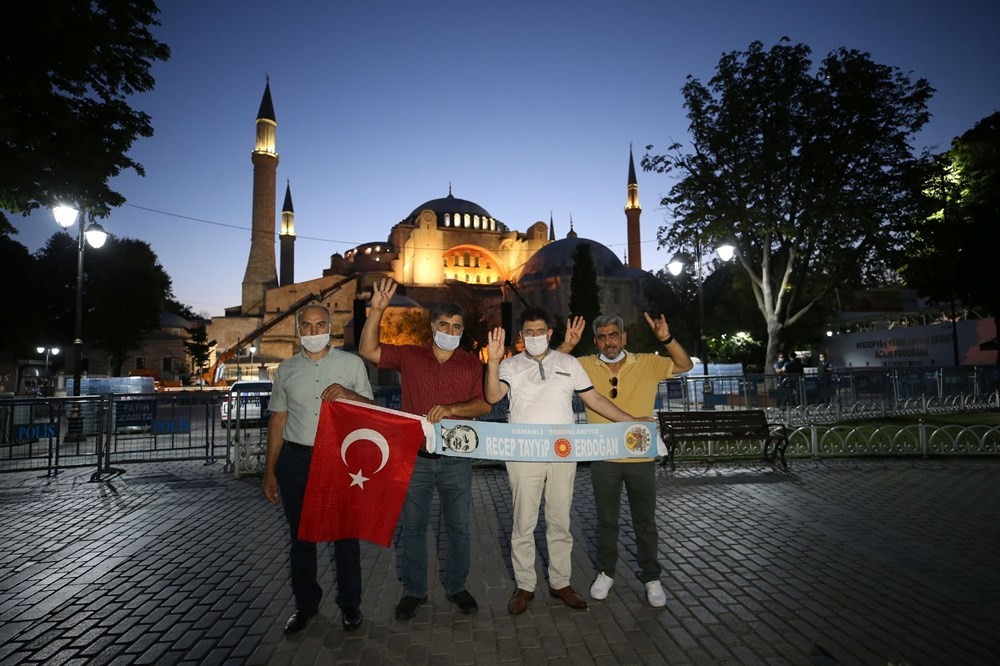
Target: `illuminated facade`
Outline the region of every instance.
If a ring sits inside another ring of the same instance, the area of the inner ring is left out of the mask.
[[[400,308],[429,308],[449,298],[455,285],[465,285],[475,293],[479,304],[496,310],[499,325],[499,302],[515,300],[505,284],[511,282],[534,303],[564,317],[567,313],[572,252],[581,242],[591,243],[601,291],[602,305],[633,320],[641,304],[641,270],[626,267],[609,249],[598,243],[577,238],[572,229],[565,240],[555,240],[551,222],[536,221],[524,232],[514,231],[477,203],[455,197],[449,189],[447,196],[422,203],[390,228],[386,240],[368,242],[332,257],[321,277],[294,282],[295,215],[292,209],[290,185],[286,185],[280,230],[280,274],[275,267],[276,170],[276,121],[268,82],[257,118],[256,145],[251,157],[254,167],[251,249],[243,285],[242,305],[228,308],[224,317],[213,317],[208,338],[216,340],[220,352],[287,312],[309,294],[322,294],[343,281],[343,286],[320,300],[333,312],[333,344],[352,346],[351,325],[355,315],[355,298],[369,299],[371,285],[385,275],[400,283]],[[270,366],[297,351],[297,337],[291,316],[256,337],[255,362]],[[638,188],[630,149],[627,217],[630,266],[636,266],[640,256],[638,226]],[[515,314],[522,306],[515,302]]]

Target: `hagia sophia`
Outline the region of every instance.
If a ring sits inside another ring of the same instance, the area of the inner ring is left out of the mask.
[[[500,325],[501,303],[510,303],[514,319],[526,303],[540,306],[559,316],[568,315],[574,252],[579,245],[588,243],[597,274],[602,312],[619,312],[629,321],[641,316],[642,299],[641,280],[647,273],[641,269],[638,186],[630,148],[624,226],[627,237],[627,266],[607,246],[577,236],[571,227],[565,238],[556,240],[552,222],[536,221],[521,233],[497,219],[481,204],[448,195],[421,203],[395,224],[389,224],[385,239],[364,243],[342,254],[334,253],[322,275],[296,281],[294,263],[296,222],[289,183],[286,187],[277,228],[277,123],[268,82],[256,117],[256,143],[251,156],[253,167],[252,231],[249,256],[242,284],[242,303],[226,309],[224,316],[212,318],[207,338],[216,340],[216,361],[225,361],[252,344],[258,350],[253,364],[271,367],[299,350],[294,320],[289,314],[309,302],[322,302],[333,312],[333,345],[354,347],[354,321],[363,319],[372,284],[386,275],[401,284],[387,315],[427,311],[443,301],[470,302],[482,312],[495,313],[494,325]],[[236,379],[235,369],[226,367],[226,379]],[[276,254],[274,239],[277,231],[278,245]]]

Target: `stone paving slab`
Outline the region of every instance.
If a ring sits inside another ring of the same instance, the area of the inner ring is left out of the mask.
[[[477,467],[474,480],[470,590],[480,603],[480,613],[461,616],[433,580],[429,601],[410,622],[397,622],[391,614],[400,592],[393,550],[362,544],[365,625],[353,634],[342,632],[326,557],[321,575],[328,592],[320,613],[303,633],[286,639],[280,630],[292,607],[286,567],[287,529],[280,510],[263,500],[256,480],[231,480],[218,467],[189,463],[137,463],[106,483],[89,483],[91,470],[66,471],[52,479],[25,472],[0,474],[0,664],[507,664],[1000,664],[997,551],[1000,546],[1000,460],[962,459],[795,461],[790,473],[748,464],[684,465],[675,472],[659,471],[658,502],[667,608],[649,609],[634,570],[635,539],[625,514],[621,538],[623,554],[609,598],[574,612],[544,594],[545,548],[539,527],[539,590],[525,615],[509,617],[505,604],[514,587],[509,561],[511,501],[505,471]],[[574,585],[586,598],[592,576],[594,511],[588,467],[580,465],[574,503]]]

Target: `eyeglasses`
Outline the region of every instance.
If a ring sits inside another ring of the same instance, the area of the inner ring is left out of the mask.
[[[610,383],[612,387],[610,394],[611,399],[616,399],[618,394],[618,377],[616,376],[609,379]]]

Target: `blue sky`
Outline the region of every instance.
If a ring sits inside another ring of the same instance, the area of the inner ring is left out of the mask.
[[[680,89],[689,74],[707,81],[724,51],[743,50],[755,39],[769,47],[784,36],[812,47],[815,62],[840,45],[870,52],[874,60],[928,79],[937,92],[930,106],[933,117],[915,146],[946,148],[951,139],[1000,107],[1000,3],[975,0],[949,2],[850,0],[839,2],[674,2],[667,0],[603,2],[316,2],[282,3],[176,0],[162,3],[157,37],[172,48],[172,59],[155,67],[156,90],[134,98],[133,104],[151,114],[156,136],[136,142],[132,154],[148,171],[145,178],[124,174],[114,185],[129,201],[101,223],[112,233],[148,241],[172,279],[176,297],[196,311],[216,315],[239,302],[250,237],[254,121],[268,74],[277,118],[279,209],[286,179],[290,181],[296,214],[296,280],[319,277],[332,255],[364,242],[385,240],[391,227],[423,202],[448,194],[477,202],[510,227],[522,231],[553,213],[558,237],[567,233],[571,213],[578,235],[602,242],[622,257],[625,247],[624,207],[629,142],[634,143],[637,162],[649,143],[660,149],[689,137]],[[656,250],[656,229],[667,221],[659,201],[673,183],[667,176],[639,172],[644,268],[657,271],[670,259],[672,248]],[[36,251],[57,228],[48,212],[13,219],[19,241]]]

